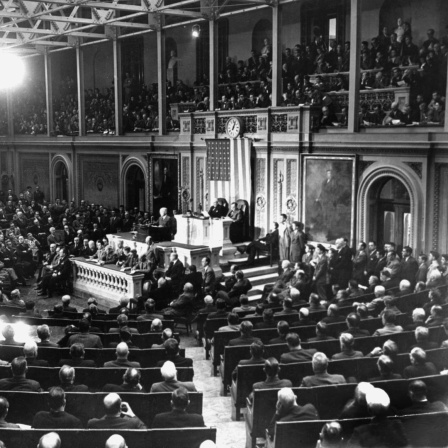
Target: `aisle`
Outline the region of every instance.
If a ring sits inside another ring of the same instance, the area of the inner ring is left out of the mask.
[[[243,419],[239,422],[231,421],[231,401],[230,396],[222,397],[220,395],[221,378],[211,376],[211,361],[204,360],[204,349],[201,347],[186,347],[186,356],[192,358],[194,362],[194,370],[195,374],[194,379],[195,384],[198,390],[203,392],[203,414],[206,425],[217,427],[217,447],[222,448],[245,448],[245,424]]]

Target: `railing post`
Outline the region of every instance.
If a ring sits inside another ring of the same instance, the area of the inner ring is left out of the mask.
[[[350,60],[349,83],[349,100],[348,123],[348,132],[359,132],[359,105],[360,61],[360,45],[361,11],[361,0],[351,0],[351,8],[350,21],[351,25],[350,42]]]
[[[272,41],[272,99],[271,103],[273,107],[279,106],[282,101],[282,40],[281,36],[282,20],[282,10],[277,1],[274,2],[272,18],[273,26]]]

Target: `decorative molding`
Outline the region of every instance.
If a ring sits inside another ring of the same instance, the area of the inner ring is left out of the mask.
[[[358,176],[361,177],[361,176],[366,169],[374,163],[376,162],[372,161],[368,161],[360,160],[358,164]]]
[[[180,185],[181,191],[181,195],[182,199],[181,208],[183,214],[190,208],[189,203],[191,198],[190,183],[190,159],[187,155],[187,157],[181,157],[182,162],[181,164],[182,174],[181,187]]]
[[[287,162],[287,194],[288,194],[294,197],[297,197],[298,190],[297,186],[298,180],[297,168],[298,164],[297,160],[293,159],[288,159]]]
[[[127,186],[126,177],[128,171],[133,165],[138,166],[142,170],[145,181],[145,211],[149,211],[150,208],[149,203],[149,177],[148,166],[143,157],[137,156],[122,156],[121,173],[121,189],[122,199],[119,203],[125,204],[127,196],[126,191]]]
[[[434,250],[438,250],[439,236],[439,226],[440,204],[440,185],[441,173],[442,167],[447,166],[447,164],[436,163],[435,166],[434,183],[433,206],[433,222],[432,243],[432,247]]]
[[[403,162],[407,165],[417,174],[420,179],[422,179],[422,175],[423,163],[419,162]]]
[[[313,145],[313,155],[317,155],[320,153],[343,153],[346,155],[351,152],[356,153],[382,154],[391,155],[419,155],[427,157],[428,148],[415,148],[391,146],[373,147],[367,147],[355,146],[358,143],[354,143],[354,146],[350,146],[348,142],[343,146],[320,146],[314,142]]]
[[[256,218],[255,222],[256,226],[260,229],[260,235],[264,235],[265,229],[264,230],[265,223],[265,219],[267,208],[266,206],[267,202],[265,194],[266,192],[266,178],[267,180],[266,166],[267,160],[264,158],[256,158],[256,178],[255,182],[256,202]]]
[[[407,174],[393,167],[389,166],[390,167],[382,167],[368,174],[360,185],[358,195],[359,225],[357,235],[358,241],[364,241],[369,238],[367,230],[367,219],[369,196],[372,186],[380,179],[384,177],[392,177],[398,180],[404,184],[409,194],[410,200],[410,211],[412,219],[411,227],[412,243],[412,248],[416,247],[417,236],[412,230],[418,228],[419,218],[416,214],[417,210],[417,192]]]

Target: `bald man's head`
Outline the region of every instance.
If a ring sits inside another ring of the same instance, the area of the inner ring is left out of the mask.
[[[38,444],[37,448],[60,448],[61,446],[61,440],[58,434],[54,432],[50,432],[41,437]]]
[[[110,393],[105,397],[103,402],[105,408],[106,414],[110,415],[114,415],[120,412],[121,400],[120,396],[116,393]]]
[[[127,448],[127,446],[125,440],[121,435],[115,434],[114,434],[106,441],[105,448]]]
[[[124,342],[122,342],[118,344],[116,348],[116,352],[117,358],[122,359],[127,359],[129,353],[129,349],[127,344]]]

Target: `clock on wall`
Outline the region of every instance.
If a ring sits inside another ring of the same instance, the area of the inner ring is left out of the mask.
[[[236,138],[242,136],[242,135],[244,131],[244,122],[242,118],[238,117],[232,117],[227,120],[226,127],[226,131],[227,135],[231,138]]]

